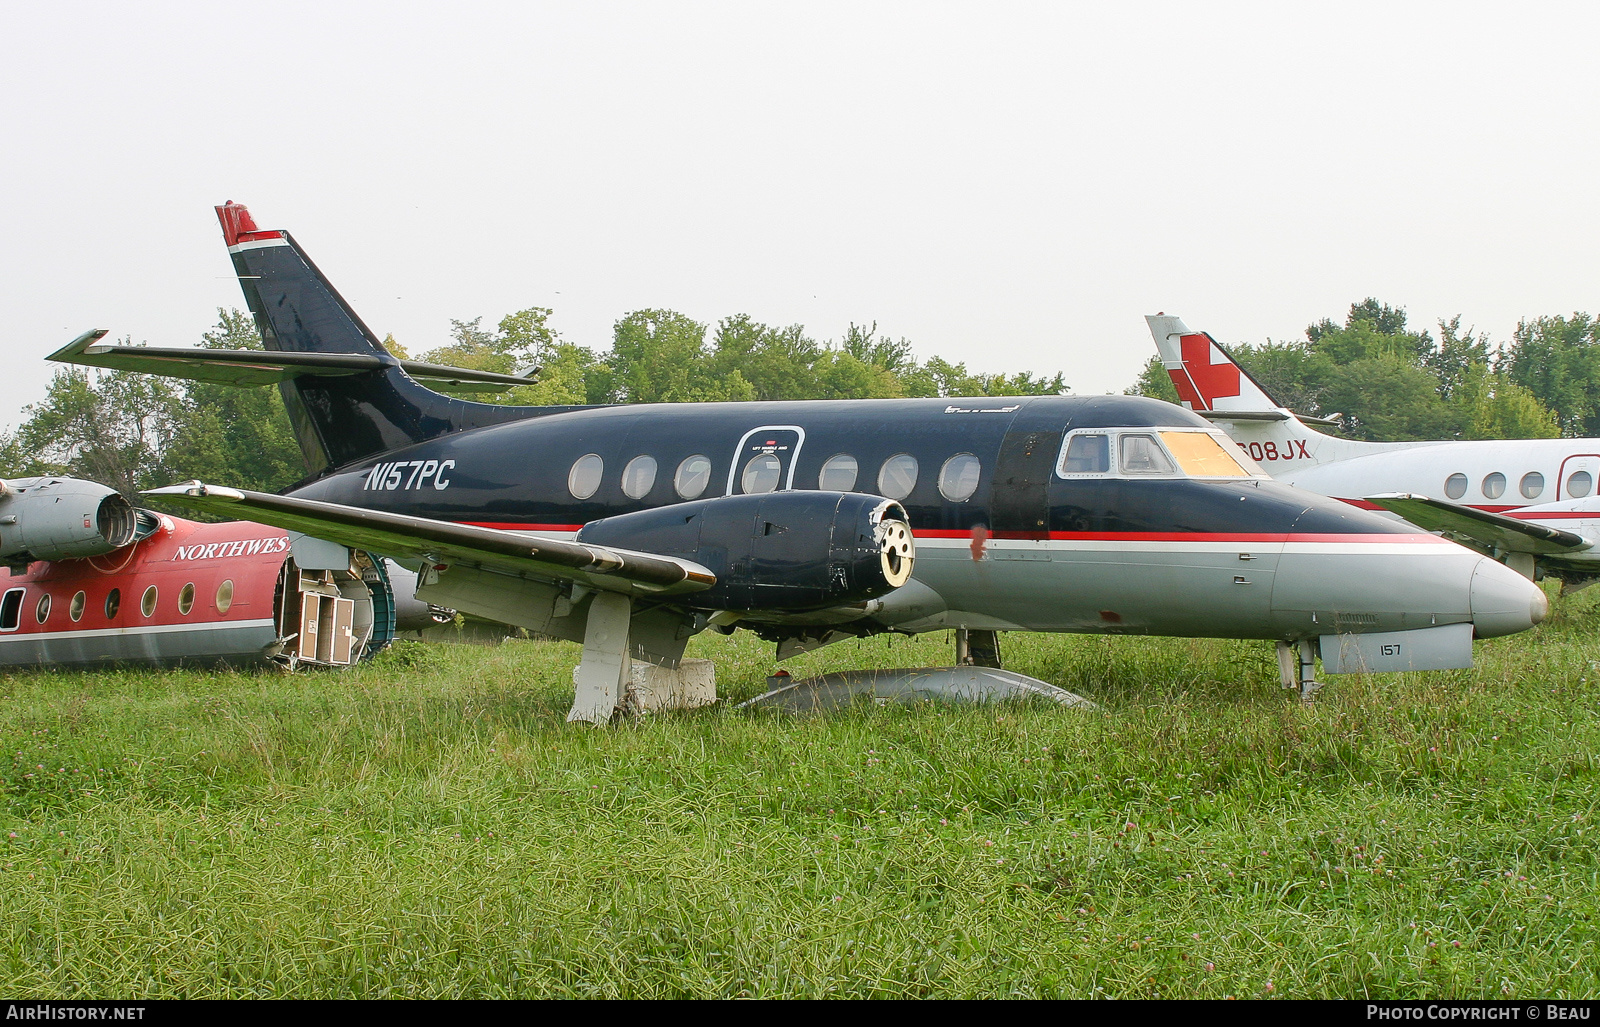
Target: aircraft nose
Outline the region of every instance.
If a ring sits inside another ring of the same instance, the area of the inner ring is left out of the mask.
[[[1470,589],[1470,606],[1475,637],[1481,638],[1501,636],[1526,630],[1541,622],[1548,614],[1548,601],[1542,589],[1527,579],[1499,562],[1486,557],[1479,560],[1474,571]]]

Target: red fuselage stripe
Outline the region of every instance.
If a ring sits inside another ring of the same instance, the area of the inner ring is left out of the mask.
[[[1437,536],[1429,534],[1345,533],[1247,533],[1169,532],[1072,532],[1053,531],[1046,533],[1001,532],[990,534],[989,539],[1027,539],[1059,541],[1198,542],[1279,543],[1288,542],[1343,543],[1430,543],[1450,544]],[[925,529],[913,532],[917,538],[971,540],[971,530]]]

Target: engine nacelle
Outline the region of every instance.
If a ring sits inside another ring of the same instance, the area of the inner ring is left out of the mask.
[[[740,611],[805,611],[865,602],[902,586],[911,575],[915,552],[907,515],[899,503],[878,496],[822,491],[786,491],[757,495],[728,496],[624,514],[591,522],[578,533],[578,541],[688,559],[704,566],[718,576],[716,587],[682,596],[680,602],[704,609]]]
[[[138,518],[131,504],[116,491],[101,484],[72,478],[40,477],[0,481],[0,562],[15,566],[37,560],[53,561],[102,555],[134,542]]]

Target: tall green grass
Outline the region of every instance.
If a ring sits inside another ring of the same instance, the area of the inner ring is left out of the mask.
[[[342,997],[665,996],[1592,996],[1600,993],[1596,930],[1600,611],[1580,592],[1533,633],[1478,644],[1476,670],[1333,680],[1311,708],[1280,689],[1266,643],[1007,635],[1007,665],[1099,700],[1098,715],[1041,707],[865,707],[819,719],[716,708],[655,716],[601,730],[565,723],[577,646],[518,642],[493,649],[409,644],[349,673],[13,672],[0,682],[0,992],[32,996]],[[948,663],[948,635],[842,644],[788,663],[796,677],[847,667]],[[697,637],[690,653],[718,660],[720,691],[736,701],[763,691],[771,650],[744,635]]]

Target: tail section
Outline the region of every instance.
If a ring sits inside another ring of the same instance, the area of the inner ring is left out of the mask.
[[[279,383],[309,471],[314,475],[398,447],[465,429],[552,412],[558,408],[533,408],[466,402],[437,394],[411,378],[286,231],[260,229],[245,206],[231,202],[215,208],[236,273],[267,350],[292,353],[355,354],[376,358],[383,366],[368,372],[342,377],[299,376]]]
[[[1231,358],[1209,334],[1192,331],[1179,317],[1160,314],[1146,317],[1163,364],[1176,387],[1183,406],[1219,424],[1242,448],[1275,477],[1292,478],[1295,473],[1326,463],[1367,454],[1376,445],[1331,437],[1309,428],[1301,417],[1284,407]]]
[[[1156,342],[1163,364],[1172,380],[1185,407],[1200,413],[1218,412],[1289,413],[1227,355],[1209,334],[1192,332],[1179,317],[1154,314],[1146,318]]]

